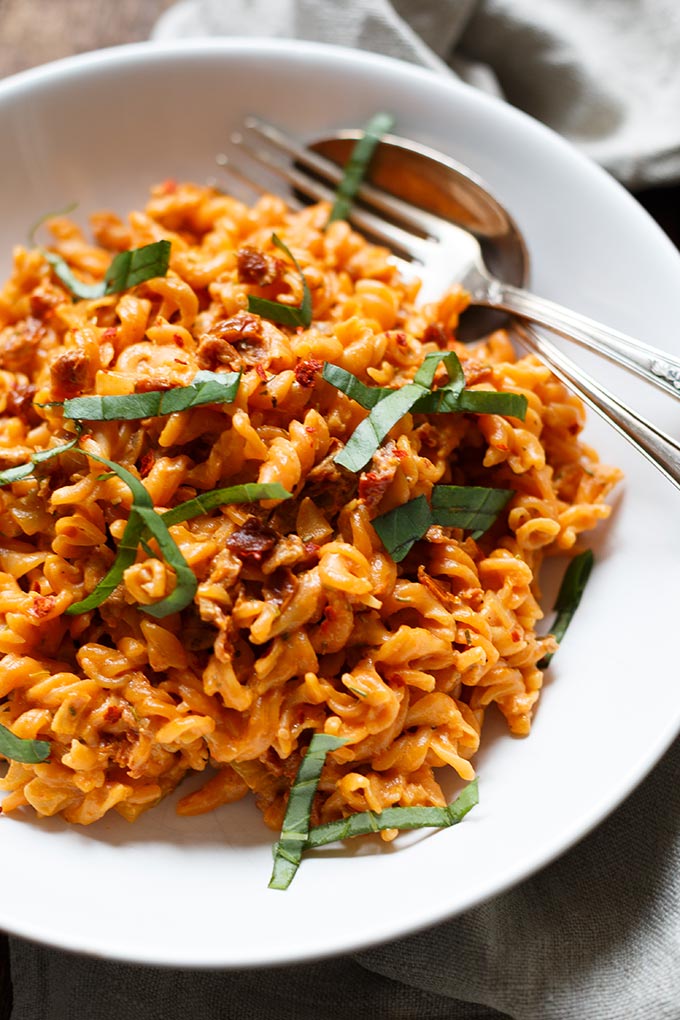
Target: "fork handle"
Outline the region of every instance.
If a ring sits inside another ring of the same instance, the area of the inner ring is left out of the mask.
[[[593,379],[553,345],[533,331],[517,325],[516,329],[518,337],[523,344],[542,358],[562,381],[576,389],[583,399],[663,473],[676,487],[680,488],[680,443],[626,407],[612,394]]]
[[[506,310],[522,318],[540,325],[620,365],[680,400],[680,360],[666,353],[549,300],[536,296],[522,289],[491,280],[485,300],[479,295],[479,303]]]

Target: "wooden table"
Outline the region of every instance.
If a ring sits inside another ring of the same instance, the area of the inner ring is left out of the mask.
[[[66,56],[99,48],[146,39],[157,18],[175,0],[0,0],[0,78],[27,68]],[[649,189],[635,195],[680,247],[680,186],[659,189]],[[9,977],[7,941],[0,932],[0,1020],[9,1020],[11,1009],[11,987]]]

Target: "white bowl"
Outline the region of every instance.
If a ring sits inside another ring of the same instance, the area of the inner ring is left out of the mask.
[[[527,740],[513,740],[499,728],[488,734],[479,761],[481,803],[462,825],[445,831],[402,838],[390,849],[367,844],[309,858],[286,894],[268,890],[272,839],[251,802],[231,805],[203,818],[177,818],[171,798],[133,825],[112,816],[89,828],[70,827],[60,820],[0,818],[4,875],[0,927],[70,949],[156,964],[237,966],[273,964],[353,949],[439,921],[500,892],[561,853],[617,805],[654,764],[679,730],[680,692],[675,664],[678,601],[673,569],[680,566],[679,494],[606,425],[594,419],[588,433],[605,460],[623,466],[627,480],[615,514],[593,540],[598,562],[580,610],[551,671],[532,734]],[[676,302],[680,286],[680,256],[636,203],[609,177],[536,122],[456,81],[369,54],[294,42],[219,41],[169,45],[151,44],[119,48],[59,62],[0,83],[0,136],[3,140],[0,263],[8,270],[11,250],[41,214],[77,199],[81,218],[103,206],[123,213],[144,203],[150,185],[166,178],[208,180],[218,174],[215,159],[246,114],[256,113],[306,138],[363,122],[378,109],[396,113],[398,133],[438,147],[483,175],[524,229],[532,256],[535,289],[659,346],[678,347]],[[679,426],[679,408],[618,371],[578,352],[574,356],[669,431]]]

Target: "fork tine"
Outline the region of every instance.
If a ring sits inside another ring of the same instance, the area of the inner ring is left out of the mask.
[[[427,254],[426,243],[422,238],[413,236],[399,227],[384,220],[369,211],[354,206],[349,217],[352,223],[361,230],[371,235],[397,253],[408,258],[423,262]],[[242,151],[250,157],[278,175],[303,194],[316,201],[334,201],[334,191],[291,165],[277,160],[268,151],[250,146],[239,134],[232,136],[232,141]]]
[[[419,237],[430,235],[438,240],[450,225],[430,212],[414,207],[407,202],[366,182],[362,182],[357,197],[369,207],[372,207],[393,220],[395,224],[413,232]],[[244,122],[246,127],[306,168],[330,182],[335,186],[342,180],[343,170],[330,160],[301,145],[280,129],[254,116],[248,116]]]
[[[216,158],[216,162],[221,171],[235,182],[246,187],[249,193],[254,193],[259,196],[267,195],[270,190],[264,184],[250,176],[246,175],[240,166],[236,164],[230,157],[222,153]],[[292,197],[288,203],[296,209],[301,209],[303,204]]]

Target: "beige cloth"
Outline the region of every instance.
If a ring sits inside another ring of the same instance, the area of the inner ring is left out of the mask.
[[[680,0],[393,0],[223,0],[184,0],[164,13],[155,28],[155,39],[223,34],[286,37],[323,41],[384,53],[443,71],[450,69],[481,89],[496,92],[556,130],[631,187],[680,181]]]

